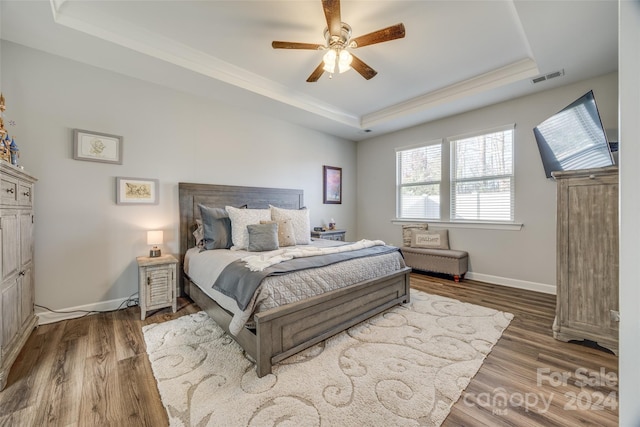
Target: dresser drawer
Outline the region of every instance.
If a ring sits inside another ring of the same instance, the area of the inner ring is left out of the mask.
[[[33,193],[31,184],[22,182],[18,182],[18,189],[17,200],[19,205],[28,206],[32,206],[32,197],[33,199],[32,193]]]
[[[11,177],[6,176],[1,179],[0,195],[0,199],[2,203],[10,204],[14,204],[16,203],[19,190],[18,189],[18,181],[11,178]]]

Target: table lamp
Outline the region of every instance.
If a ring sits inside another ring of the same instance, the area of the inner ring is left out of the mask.
[[[157,257],[161,256],[161,251],[157,245],[161,245],[163,242],[163,230],[157,230],[153,231],[147,231],[147,245],[154,245],[150,251],[149,257]]]

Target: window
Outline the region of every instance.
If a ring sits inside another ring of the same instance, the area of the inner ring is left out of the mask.
[[[514,209],[513,126],[486,134],[450,139],[451,149],[451,207],[450,218],[453,222],[457,220],[468,221],[514,221]]]
[[[455,223],[514,223],[514,124],[486,131],[440,140],[427,142],[423,145],[396,149],[397,181],[397,210],[396,214],[398,219],[432,220]]]
[[[440,193],[442,170],[442,162],[441,158],[442,146],[441,141],[434,141],[429,145],[407,149],[400,149],[396,151],[397,171],[397,218],[426,219],[440,219]]]

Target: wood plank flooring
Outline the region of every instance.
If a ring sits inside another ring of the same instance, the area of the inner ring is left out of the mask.
[[[552,326],[555,315],[555,296],[466,280],[459,283],[413,273],[411,283],[413,288],[512,313],[514,318],[450,413],[443,426],[618,426],[617,394],[618,390],[618,358],[609,352],[574,343],[566,343],[555,340],[552,335]],[[580,382],[585,383],[584,387],[579,386]]]
[[[445,421],[444,426],[618,426],[617,395],[617,357],[604,351],[572,343],[563,343],[553,339],[551,331],[555,308],[555,296],[465,280],[458,284],[448,279],[412,273],[411,282],[413,288],[512,313],[515,317]],[[178,300],[179,311],[174,314],[168,309],[159,310],[141,322],[138,307],[40,326],[33,332],[11,370],[5,390],[0,393],[0,426],[164,426],[168,423],[145,350],[141,327],[146,324],[162,322],[199,311],[199,307],[184,297]]]

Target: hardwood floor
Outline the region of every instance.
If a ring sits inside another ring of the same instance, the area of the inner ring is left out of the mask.
[[[411,275],[412,288],[514,313],[515,317],[445,421],[444,426],[618,426],[617,397],[617,357],[604,351],[576,344],[560,342],[552,338],[551,330],[555,308],[555,296],[520,290],[466,280],[458,284],[448,279],[416,274]],[[135,307],[42,326],[34,330],[10,372],[6,389],[0,393],[0,426],[163,426],[168,424],[146,353],[141,328],[145,324],[162,322],[199,311],[198,307],[187,299],[179,299],[177,314],[165,308],[141,321],[139,308]],[[587,384],[581,389],[579,382]]]
[[[618,357],[608,352],[579,344],[556,341],[552,335],[552,326],[555,315],[555,296],[467,280],[460,283],[413,273],[410,281],[413,288],[512,313],[515,317],[485,360],[481,368],[452,409],[443,426],[595,426],[618,426]],[[579,385],[580,381],[586,385],[582,389]]]

